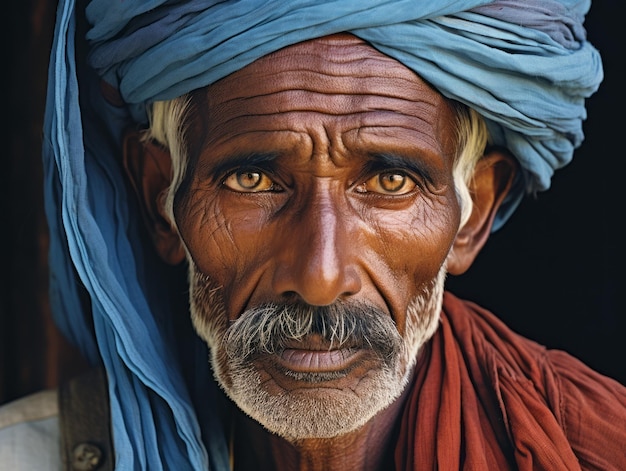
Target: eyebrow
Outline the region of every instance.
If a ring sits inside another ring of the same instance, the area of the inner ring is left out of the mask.
[[[380,153],[369,153],[368,157],[372,163],[373,170],[382,169],[390,169],[394,168],[403,169],[407,169],[430,181],[431,180],[430,176],[431,170],[429,166],[422,161],[401,154],[384,152]]]
[[[211,168],[212,179],[216,179],[219,178],[226,173],[234,169],[242,167],[262,167],[274,160],[280,155],[275,152],[253,152],[251,153],[246,153],[230,155],[219,159]]]
[[[248,152],[250,153],[232,154],[221,158],[210,167],[211,179],[215,181],[234,169],[249,167],[259,167],[267,169],[267,163],[276,160],[281,154],[277,152]],[[406,169],[419,175],[429,181],[431,181],[429,167],[421,161],[402,154],[390,152],[374,152],[366,154],[370,164],[371,170],[382,170],[395,168],[402,169]]]

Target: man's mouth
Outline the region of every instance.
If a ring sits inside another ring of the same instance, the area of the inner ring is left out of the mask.
[[[273,357],[280,368],[297,373],[320,373],[345,371],[359,359],[364,351],[353,344],[334,345],[317,334],[311,334],[298,341],[293,340],[286,342],[283,349]]]
[[[282,367],[293,372],[310,373],[335,372],[345,370],[359,357],[359,350],[352,348],[344,348],[329,350],[317,350],[288,348],[283,350],[281,354],[277,356],[278,362]]]
[[[369,345],[364,346],[357,338],[344,338],[342,342],[334,341],[320,334],[314,333],[299,338],[284,341],[281,346],[272,353],[268,352],[258,355],[253,361],[261,375],[261,382],[269,384],[274,383],[279,387],[276,394],[286,390],[293,391],[323,390],[327,392],[328,388],[337,390],[354,389],[365,376],[385,368],[385,363],[382,355]]]

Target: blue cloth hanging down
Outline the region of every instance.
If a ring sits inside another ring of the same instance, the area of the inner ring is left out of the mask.
[[[351,32],[418,73],[446,96],[476,109],[486,120],[495,143],[508,148],[520,162],[524,174],[496,218],[495,229],[502,226],[524,195],[548,189],[553,172],[567,164],[583,139],[582,123],[585,118],[585,99],[595,92],[602,79],[602,64],[597,50],[586,40],[583,22],[591,2],[583,0],[437,0],[321,0],[260,1],[162,0],[90,1],[86,8],[89,68],[76,63],[75,50],[77,7],[74,0],[60,0],[51,57],[44,129],[44,158],[46,209],[50,232],[50,294],[56,323],[93,364],[103,363],[108,373],[117,470],[228,469],[227,447],[217,415],[209,411],[216,392],[211,389],[205,348],[198,347],[198,390],[189,391],[177,364],[165,287],[159,285],[152,253],[138,242],[140,218],[130,200],[120,166],[121,138],[127,126],[146,123],[146,107],[154,101],[173,98],[214,82],[269,53],[297,42],[339,32]],[[101,78],[115,89],[125,106],[104,99],[100,85]],[[201,419],[191,403],[201,397],[209,412]],[[90,305],[80,303],[86,290]]]

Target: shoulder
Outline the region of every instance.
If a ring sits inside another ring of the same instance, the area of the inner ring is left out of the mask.
[[[0,471],[39,470],[61,470],[58,394],[56,390],[46,390],[21,398],[0,406]]]
[[[612,470],[626,470],[626,386],[594,370],[567,352],[549,349],[512,331],[493,314],[473,303],[461,300],[448,294],[444,306],[446,317],[456,341],[465,352],[471,352],[468,361],[479,364],[474,370],[483,373],[474,375],[474,379],[484,386],[488,384],[496,390],[503,416],[511,420],[514,411],[525,407],[533,401],[535,406],[549,414],[562,432],[583,469]],[[519,407],[511,408],[513,403],[502,398],[515,397],[515,402]]]
[[[3,432],[8,429],[19,424],[35,422],[48,419],[52,417],[58,417],[58,393],[56,389],[51,389],[38,392],[2,405],[0,405],[0,431]]]
[[[564,430],[577,456],[586,469],[619,470],[626,469],[626,387],[617,381],[592,369],[574,357],[563,351],[551,350],[546,355],[554,374],[560,394],[559,413]]]

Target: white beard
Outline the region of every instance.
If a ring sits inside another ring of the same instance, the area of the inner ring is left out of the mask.
[[[221,290],[196,268],[191,260],[189,264],[190,290],[190,305],[193,324],[198,334],[208,345],[211,351],[211,364],[218,383],[239,408],[270,431],[290,441],[308,438],[329,438],[351,432],[362,426],[397,399],[405,389],[421,348],[432,336],[438,327],[443,296],[446,272],[445,265],[433,280],[408,305],[404,335],[400,336],[392,320],[387,316],[380,322],[388,324],[386,332],[399,347],[390,361],[380,362],[380,367],[372,369],[359,380],[357,389],[324,388],[322,379],[319,388],[299,390],[282,394],[270,394],[263,386],[260,375],[253,363],[240,355],[230,353],[229,334],[245,313],[229,327]]]

